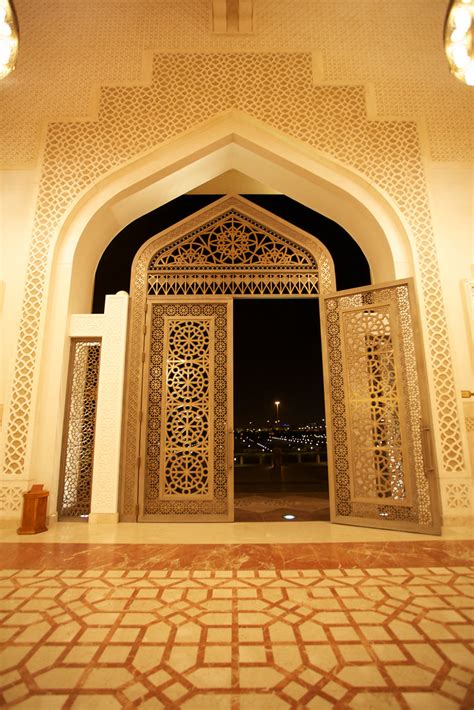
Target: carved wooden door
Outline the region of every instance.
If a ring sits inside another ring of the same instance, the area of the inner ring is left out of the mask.
[[[139,468],[139,521],[145,521],[233,521],[233,489],[232,304],[231,299],[184,299],[148,301],[142,397],[142,415]]]
[[[433,454],[425,369],[422,355],[416,302],[412,279],[376,286],[340,292],[321,298],[322,329],[325,367],[325,384],[331,516],[333,522],[436,534],[440,533],[439,496]]]

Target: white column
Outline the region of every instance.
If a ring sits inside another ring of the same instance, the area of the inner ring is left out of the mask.
[[[106,296],[106,300],[102,335],[94,451],[90,523],[116,522],[118,518],[118,500],[121,438],[123,408],[128,308],[129,296],[124,292],[120,292],[115,295]]]

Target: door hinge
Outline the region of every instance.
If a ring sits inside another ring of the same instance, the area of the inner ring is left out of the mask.
[[[139,421],[141,424],[143,417],[143,411],[140,411],[139,416]]]
[[[137,503],[135,507],[135,517],[138,518],[140,510],[139,504]]]
[[[143,352],[142,355],[142,363],[146,362],[145,361],[145,352]]]
[[[147,331],[147,328],[146,323],[143,328],[143,334],[145,335]]]
[[[141,461],[141,457],[139,457],[141,456],[137,457],[137,467],[138,471],[140,469]]]

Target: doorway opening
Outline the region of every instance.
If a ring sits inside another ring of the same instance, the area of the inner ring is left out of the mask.
[[[234,304],[234,518],[236,522],[255,522],[293,520],[329,520],[329,503],[327,453],[319,309],[318,299],[281,299],[235,299]]]
[[[320,300],[322,345],[325,368],[329,482],[331,522],[439,533],[438,499],[432,459],[426,380],[417,373],[424,373],[413,279],[408,279],[340,290],[343,284],[335,279],[336,260],[318,237],[237,196],[228,196],[172,227],[149,238],[137,252],[132,265],[121,479],[120,520],[144,522],[229,522],[234,520],[233,304],[236,299]],[[272,392],[278,436],[284,438],[282,399]],[[282,479],[283,449],[272,446],[272,470]],[[339,250],[352,278],[358,273],[345,250]],[[281,329],[281,310],[273,331]],[[281,348],[278,337],[272,352]],[[254,307],[251,318],[259,323]]]
[[[228,464],[221,461],[219,471],[214,463],[222,458],[219,450],[211,463],[211,434],[206,432],[207,447],[204,458],[211,500],[192,500],[185,490],[173,491],[180,499],[170,504],[149,471],[156,446],[144,447],[150,432],[141,429],[141,422],[154,426],[165,421],[164,417],[153,419],[154,405],[137,407],[139,401],[146,403],[148,388],[157,384],[149,381],[151,370],[143,370],[153,343],[150,339],[154,326],[153,313],[168,299],[190,299],[190,304],[205,298],[230,299],[230,312],[225,318],[232,317],[232,302],[248,299],[255,306],[248,320],[256,323],[269,317],[255,318],[257,305],[280,298],[280,308],[291,308],[291,301],[311,302],[312,320],[318,317],[318,294],[336,290],[335,269],[339,286],[347,288],[370,280],[368,263],[360,249],[345,230],[330,220],[282,195],[253,195],[248,198],[225,198],[224,202],[232,210],[244,210],[246,216],[225,217],[216,194],[184,196],[135,221],[120,233],[103,254],[96,273],[93,312],[102,312],[106,293],[131,288],[131,308],[129,365],[124,454],[122,469],[121,520],[155,520],[168,515],[168,509],[181,518],[185,516],[194,519],[198,512],[208,517],[234,519],[233,494],[234,458],[228,433],[214,431],[213,436],[224,437],[222,445]],[[299,452],[281,441],[283,465],[310,463],[310,457],[324,461],[325,452]],[[158,258],[149,274],[142,255],[146,245],[153,243],[152,251],[159,250],[164,238],[172,251]],[[322,414],[292,417],[294,425],[317,424],[321,427]],[[171,436],[168,424],[163,432],[155,432],[158,442]],[[225,491],[223,501],[212,501],[213,490]],[[319,323],[313,322],[312,330],[320,348]],[[204,218],[190,216],[206,214],[206,222],[193,231],[191,227]],[[223,413],[216,410],[212,417],[223,427]],[[232,327],[230,319],[227,337],[232,352]],[[233,408],[233,397],[230,391],[228,416]],[[165,463],[156,461],[156,470],[164,469]],[[226,427],[234,429],[231,415]],[[232,382],[232,374],[228,373],[225,381]],[[300,366],[296,363],[291,369],[299,372]],[[313,397],[322,403],[323,394]],[[146,317],[144,307],[146,301],[149,307]],[[215,474],[219,482],[214,490]],[[274,329],[279,328],[277,315]],[[146,294],[142,287],[148,281]],[[143,341],[142,332],[149,333]],[[182,465],[182,455],[176,459]],[[282,414],[292,413],[283,409]]]

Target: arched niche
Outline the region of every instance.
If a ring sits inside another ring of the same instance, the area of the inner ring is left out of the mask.
[[[374,284],[414,274],[414,262],[409,231],[394,203],[359,173],[237,111],[232,111],[208,121],[198,128],[184,134],[129,162],[88,188],[76,202],[62,222],[51,251],[43,349],[48,355],[41,361],[36,415],[39,423],[32,446],[32,458],[38,470],[51,468],[53,450],[53,470],[58,471],[62,407],[56,408],[56,418],[51,413],[51,401],[64,402],[68,344],[67,325],[70,314],[90,312],[95,269],[103,251],[120,230],[136,218],[230,170],[236,170],[284,194],[339,223],[358,242],[369,263]]]

